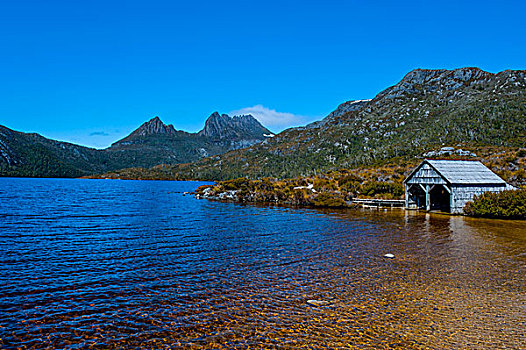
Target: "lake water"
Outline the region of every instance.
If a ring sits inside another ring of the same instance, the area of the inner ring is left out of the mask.
[[[279,348],[440,349],[463,348],[469,349],[526,348],[526,223],[473,219],[390,210],[322,210],[256,206],[198,200],[182,193],[194,189],[202,183],[55,179],[17,179],[1,178],[0,183],[0,348],[101,348],[173,348]],[[307,300],[319,300],[327,303],[319,306],[311,305]],[[385,253],[394,253],[395,259],[382,258]]]

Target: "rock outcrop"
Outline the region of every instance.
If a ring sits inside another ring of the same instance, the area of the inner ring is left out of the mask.
[[[271,132],[257,121],[252,115],[243,115],[231,117],[226,114],[221,115],[217,112],[214,112],[206,121],[203,129],[197,134],[215,140],[221,140],[225,139],[238,141],[241,140],[264,140],[266,135],[271,134]]]
[[[162,122],[158,116],[157,116],[146,122],[137,129],[133,133],[129,135],[133,137],[136,136],[144,136],[156,134],[176,134],[176,131],[172,124],[167,125]]]

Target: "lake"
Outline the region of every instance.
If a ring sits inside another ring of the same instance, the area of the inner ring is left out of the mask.
[[[526,342],[526,221],[485,220],[398,210],[322,210],[246,205],[198,200],[185,193],[204,183],[191,182],[0,178],[0,348],[136,349],[263,348],[449,349],[454,348],[485,349],[505,348],[524,349]],[[394,254],[394,259],[383,258],[386,253]]]

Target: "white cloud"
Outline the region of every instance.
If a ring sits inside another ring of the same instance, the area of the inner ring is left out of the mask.
[[[294,113],[279,112],[259,104],[254,106],[242,108],[238,110],[232,111],[228,114],[232,116],[249,114],[253,116],[262,124],[266,127],[275,132],[279,132],[287,128],[295,126],[301,126],[317,119],[315,118],[293,114]]]

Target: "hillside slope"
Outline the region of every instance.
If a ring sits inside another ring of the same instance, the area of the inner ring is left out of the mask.
[[[0,126],[0,176],[59,177],[77,177],[131,167],[150,167],[160,164],[175,164],[198,160],[211,155],[221,154],[231,150],[247,147],[263,141],[270,132],[251,116],[237,116],[233,118],[226,115],[220,116],[222,122],[218,126],[217,119],[218,115],[217,111],[208,118],[202,131],[198,133],[190,133],[177,130],[171,125],[166,125],[157,117],[143,124],[125,138],[116,142],[106,149],[98,150],[45,138],[39,135],[19,132]],[[213,128],[214,133],[206,133]]]
[[[51,140],[34,133],[21,133],[0,125],[0,176],[46,177],[73,177],[116,169],[110,166],[108,156],[102,151],[59,141]]]
[[[452,70],[415,70],[410,72],[397,84],[381,92],[372,100],[346,102],[323,120],[304,127],[288,129],[274,137],[252,147],[201,160],[195,163],[167,169],[180,178],[227,179],[245,176],[253,178],[270,177],[286,178],[311,175],[331,169],[350,168],[361,165],[376,164],[398,158],[421,156],[425,151],[442,146],[490,146],[523,147],[526,143],[526,71],[504,71],[497,74],[488,73],[477,68],[463,68]]]

